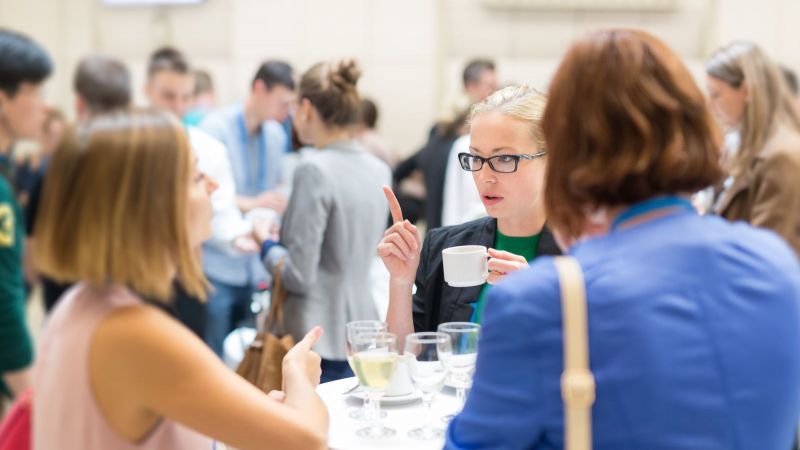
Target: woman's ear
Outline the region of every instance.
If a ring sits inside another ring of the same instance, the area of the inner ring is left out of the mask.
[[[308,122],[311,118],[312,113],[313,115],[313,106],[310,101],[306,98],[302,98],[299,105],[297,113],[297,119],[303,122]]]

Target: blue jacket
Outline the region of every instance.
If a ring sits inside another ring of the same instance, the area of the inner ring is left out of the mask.
[[[773,233],[716,218],[682,212],[618,230],[578,245],[571,251],[584,269],[587,292],[591,368],[598,384],[593,409],[594,450],[782,450],[791,448],[800,410],[800,267],[790,248]],[[486,307],[473,387],[463,412],[454,419],[447,431],[446,449],[559,449],[563,447],[563,410],[559,385],[563,364],[559,285],[552,258],[537,258],[531,268],[513,275],[492,290]]]

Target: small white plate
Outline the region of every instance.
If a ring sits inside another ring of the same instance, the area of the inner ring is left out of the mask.
[[[397,396],[383,396],[381,399],[381,405],[398,405],[412,403],[422,399],[422,393],[418,390],[414,390],[413,392],[405,395]],[[353,397],[361,400],[365,400],[366,392],[360,389],[350,394]]]

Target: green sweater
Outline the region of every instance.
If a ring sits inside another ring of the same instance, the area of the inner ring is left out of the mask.
[[[538,244],[542,233],[531,236],[519,237],[513,237],[504,235],[497,230],[495,237],[494,249],[504,251],[524,257],[530,263],[536,256]],[[491,287],[487,282],[482,288],[472,317],[472,322],[476,323],[480,323],[485,305],[485,300]]]
[[[24,226],[22,214],[11,187],[5,177],[0,174],[0,374],[22,369],[30,365],[33,359],[32,342],[25,323],[25,290],[22,263],[24,236]],[[8,394],[8,390],[0,377],[0,394],[4,393]]]

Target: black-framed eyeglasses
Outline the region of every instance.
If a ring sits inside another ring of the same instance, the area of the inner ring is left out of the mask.
[[[510,154],[493,156],[489,158],[485,158],[469,153],[458,153],[459,162],[463,170],[474,172],[482,169],[484,163],[488,162],[489,167],[494,171],[500,173],[512,173],[517,171],[520,159],[533,160],[544,156],[548,153],[544,151],[532,154]]]

